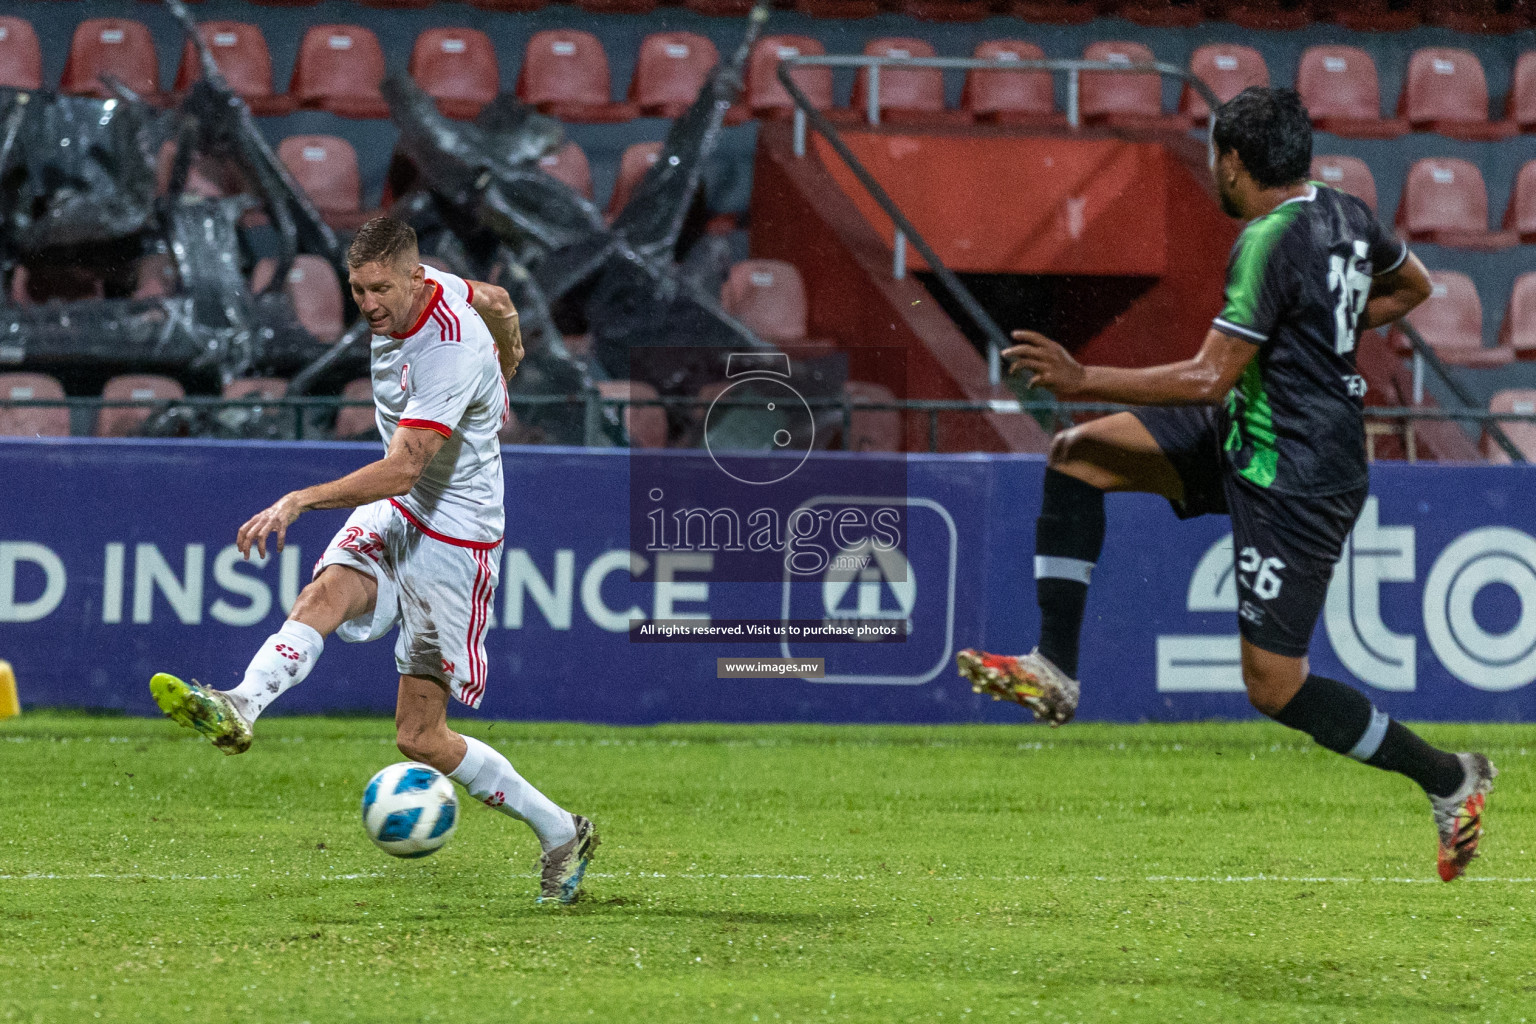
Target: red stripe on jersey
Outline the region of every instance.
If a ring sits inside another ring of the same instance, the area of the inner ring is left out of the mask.
[[[478,593],[477,598],[477,615],[473,620],[469,640],[469,648],[471,652],[473,700],[478,701],[484,692],[487,676],[487,667],[483,650],[484,635],[488,624],[493,595],[491,553],[482,551],[475,553],[479,570],[477,574]]]
[[[391,498],[389,502],[410,524],[427,536],[438,541],[473,550],[491,550],[502,543],[501,539],[486,542],[472,541],[451,537],[433,530],[422,523],[408,510],[395,499]]]
[[[481,592],[485,573],[484,552],[476,551],[471,553],[476,565],[476,572],[472,586],[470,617],[467,625],[465,643],[467,655],[469,680],[463,687],[461,695],[466,703],[473,703],[475,686],[479,675],[475,639],[477,624],[482,609]]]
[[[430,430],[438,433],[447,438],[451,437],[452,429],[441,423],[424,419],[404,418],[399,421],[399,426],[403,428],[410,428]]]
[[[465,300],[467,304],[473,306],[473,295],[474,297],[473,283],[466,279],[465,281],[467,292]]]
[[[408,338],[420,331],[443,297],[443,289],[437,281],[431,281],[433,294],[415,324],[407,332],[391,334],[390,336],[398,340]]]
[[[441,327],[444,340],[458,342],[462,340],[460,323],[457,315],[445,301],[439,307],[435,315]]]

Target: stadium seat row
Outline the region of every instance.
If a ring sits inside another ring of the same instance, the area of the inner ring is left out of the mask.
[[[1452,158],[1428,158],[1415,161],[1409,168],[1395,218],[1396,229],[1408,240],[1486,251],[1504,248],[1520,242],[1536,242],[1536,160],[1525,163],[1518,173],[1500,230],[1489,230],[1489,195],[1480,169],[1469,161]],[[1374,211],[1378,205],[1374,176],[1365,162],[1356,157],[1329,155],[1313,158],[1312,177],[1363,199]]]
[[[381,211],[364,207],[356,150],[347,140],[331,135],[305,134],[286,137],[279,144],[276,155],[328,224],[339,231],[351,231]],[[661,142],[642,142],[629,145],[621,155],[619,173],[607,210],[610,221],[625,206],[640,180],[660,156]],[[579,144],[570,141],[539,159],[540,168],[591,200],[594,196],[590,164]],[[187,192],[212,198],[238,194],[242,185],[227,168],[194,158],[186,184]],[[174,143],[164,143],[157,161],[158,184],[163,195],[169,184],[174,160]]]
[[[1011,15],[1032,22],[1080,24],[1108,14],[1152,27],[1189,27],[1205,21],[1223,19],[1246,28],[1265,30],[1298,29],[1315,22],[1333,22],[1356,31],[1403,31],[1425,24],[1472,32],[1508,33],[1530,26],[1533,17],[1523,4],[1497,0],[1459,0],[1452,4],[1427,0],[1203,0],[780,0],[777,4],[817,18],[864,18],[888,11],[932,21],[979,21],[994,14]],[[743,16],[751,10],[754,0],[574,0],[576,7],[595,13],[647,14],[660,6],[682,6],[704,15]],[[490,11],[527,12],[545,8],[557,0],[468,0],[471,6]],[[362,5],[384,9],[417,9],[430,7],[435,0],[358,0]],[[267,6],[312,6],[321,0],[253,0]]]
[[[1386,139],[1411,130],[1433,131],[1463,139],[1493,140],[1536,129],[1536,50],[1518,59],[1503,121],[1490,120],[1487,78],[1475,53],[1445,46],[1419,49],[1410,58],[1396,117],[1382,117],[1378,72],[1370,54],[1353,46],[1312,46],[1302,53],[1296,84],[1319,127],[1340,135]],[[607,55],[597,37],[580,30],[549,30],[536,33],[527,44],[515,90],[524,100],[569,121],[608,122],[643,116],[674,117],[690,102],[720,54],[708,38],[689,32],[659,32],[642,40],[626,103],[613,103]],[[303,106],[366,119],[388,116],[379,86],[386,73],[378,37],[364,26],[335,24],[312,26],[303,37],[287,94],[276,93],[268,47],[258,25],[233,21],[209,21],[199,27],[226,76],[257,114],[281,114]],[[976,72],[967,77],[960,111],[947,110],[941,70],[909,69],[881,73],[880,103],[883,116],[1055,124],[1063,120],[1048,73]],[[438,28],[422,31],[413,48],[408,71],[451,117],[471,117],[500,90],[500,72],[492,40],[478,29]],[[101,75],[110,73],[145,97],[162,98],[154,43],[147,27],[134,19],[89,19],[77,25],[60,87],[65,92],[105,96]],[[1203,120],[1207,113],[1199,97],[1186,88],[1176,114],[1165,115],[1158,75],[1083,74],[1080,109],[1087,122],[1180,124]],[[783,116],[792,106],[774,74],[782,56],[824,54],[822,42],[806,36],[770,36],[757,41],[749,66],[743,115]],[[1247,45],[1211,44],[1195,50],[1189,67],[1224,100],[1271,77],[1261,53]],[[41,88],[41,59],[35,34],[25,19],[0,16],[0,86]],[[1153,61],[1153,51],[1138,42],[1099,41],[1085,48],[1084,59],[1130,64]],[[819,109],[834,110],[831,69],[802,68],[794,80]],[[976,58],[1014,60],[1043,57],[1040,47],[1025,40],[991,40],[976,47]],[[883,38],[865,45],[867,55],[933,57],[933,45],[916,38]],[[186,48],[171,92],[182,92],[201,74],[190,44]],[[848,113],[855,116],[865,110],[865,84],[860,75]]]
[[[733,266],[720,296],[723,307],[768,341],[821,346],[831,344],[807,339],[807,306],[804,286],[798,270],[792,264],[770,260],[746,260]],[[340,336],[346,327],[342,287],[334,269],[324,258],[302,254],[294,260],[282,288],[291,300],[301,323],[320,343],[330,343]],[[141,260],[136,298],[158,295],[174,290],[174,273],[166,257],[151,257]],[[12,279],[12,301],[23,306],[49,297],[35,293],[27,270],[19,267]],[[252,268],[251,290],[263,291],[271,282],[276,263],[265,257]],[[92,280],[86,293],[51,293],[56,298],[101,298],[100,282]]]
[[[638,115],[674,117],[694,98],[707,73],[720,59],[715,45],[703,36],[681,32],[654,33],[643,41],[628,103],[610,103],[611,83],[606,54],[597,38],[586,32],[558,30],[537,33],[529,42],[516,90],[526,101],[574,121],[621,121]],[[279,115],[300,108],[320,108],[348,117],[383,118],[389,111],[379,89],[386,72],[382,48],[372,30],[356,25],[314,25],[304,34],[287,94],[276,93],[269,50],[259,25],[234,21],[208,21],[198,27],[233,89],[260,115]],[[449,116],[471,118],[501,90],[495,47],[484,33],[473,29],[433,28],[420,33],[413,48],[408,71]],[[59,88],[69,94],[109,96],[101,76],[110,74],[147,99],[163,101],[154,42],[146,25],[127,18],[86,19],[76,27]],[[29,89],[42,88],[40,51],[32,26],[20,17],[0,16],[0,85]],[[186,44],[171,93],[182,93],[202,74],[191,43]]]
[[[65,392],[57,378],[41,373],[0,373],[0,436],[70,436],[70,411],[65,406],[7,406],[6,402],[64,400]],[[171,403],[186,397],[182,386],[172,378],[150,374],[132,374],[111,378],[100,395],[105,402],[146,402]],[[365,377],[347,383],[340,398],[364,404],[339,407],[331,436],[341,440],[378,438],[372,403],[372,380]],[[870,410],[853,414],[848,447],[854,450],[897,451],[902,447],[900,413],[889,410]],[[658,448],[668,446],[667,412],[659,406],[627,406],[622,420],[631,446]],[[153,404],[99,408],[92,433],[99,438],[136,435],[156,409]],[[289,382],[280,378],[251,378],[229,382],[222,391],[223,398],[277,400],[284,396]],[[639,380],[602,381],[597,388],[604,397],[644,400],[659,397],[655,387]],[[877,384],[849,381],[844,389],[855,401],[890,402],[894,397],[889,390]],[[502,430],[503,441],[517,440],[519,427],[514,415]],[[714,396],[707,387],[698,397],[707,401]]]

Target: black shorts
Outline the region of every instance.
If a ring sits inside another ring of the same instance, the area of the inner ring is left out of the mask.
[[[1184,501],[1172,503],[1180,519],[1215,513],[1231,515],[1240,631],[1245,640],[1266,651],[1293,658],[1305,655],[1344,543],[1368,496],[1368,484],[1340,494],[1316,497],[1274,492],[1249,483],[1235,472],[1221,450],[1221,427],[1217,409],[1202,407],[1147,407],[1133,411],[1177,471],[1185,491]]]

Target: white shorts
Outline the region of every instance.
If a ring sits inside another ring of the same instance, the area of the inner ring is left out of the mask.
[[[315,565],[315,577],[328,565],[341,565],[368,573],[377,580],[377,598],[373,612],[342,624],[335,633],[343,641],[355,643],[381,639],[397,622],[401,626],[395,647],[396,667],[401,674],[433,678],[447,684],[454,698],[471,707],[478,707],[486,689],[487,661],[484,641],[499,575],[501,544],[487,545],[430,537],[406,519],[388,500],[356,508]]]

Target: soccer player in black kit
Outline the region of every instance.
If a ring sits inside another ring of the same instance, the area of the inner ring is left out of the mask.
[[[1296,91],[1251,87],[1215,111],[1210,164],[1224,212],[1248,222],[1231,252],[1224,306],[1194,358],[1139,370],[1081,365],[1059,344],[1032,331],[1014,331],[1009,368],[1063,398],[1124,403],[1138,408],[1068,429],[1052,441],[1037,527],[1035,573],[1042,624],[1037,650],[1015,658],[968,650],[958,653],[959,669],[977,691],[1017,701],[1056,726],[1071,720],[1078,702],[1078,647],[1090,576],[1104,537],[1104,493],[1110,491],[1148,492],[1168,498],[1181,518],[1219,512],[1232,517],[1244,684],[1254,707],[1335,752],[1413,778],[1428,794],[1439,834],[1438,872],[1446,882],[1460,876],[1477,852],[1485,798],[1496,772],[1484,755],[1436,750],[1349,685],[1310,673],[1306,652],[1341,549],[1369,493],[1363,421],[1364,382],[1355,369],[1358,333],[1396,320],[1430,295],[1430,283],[1422,265],[1359,199],[1308,180],[1312,145],[1311,123]]]

